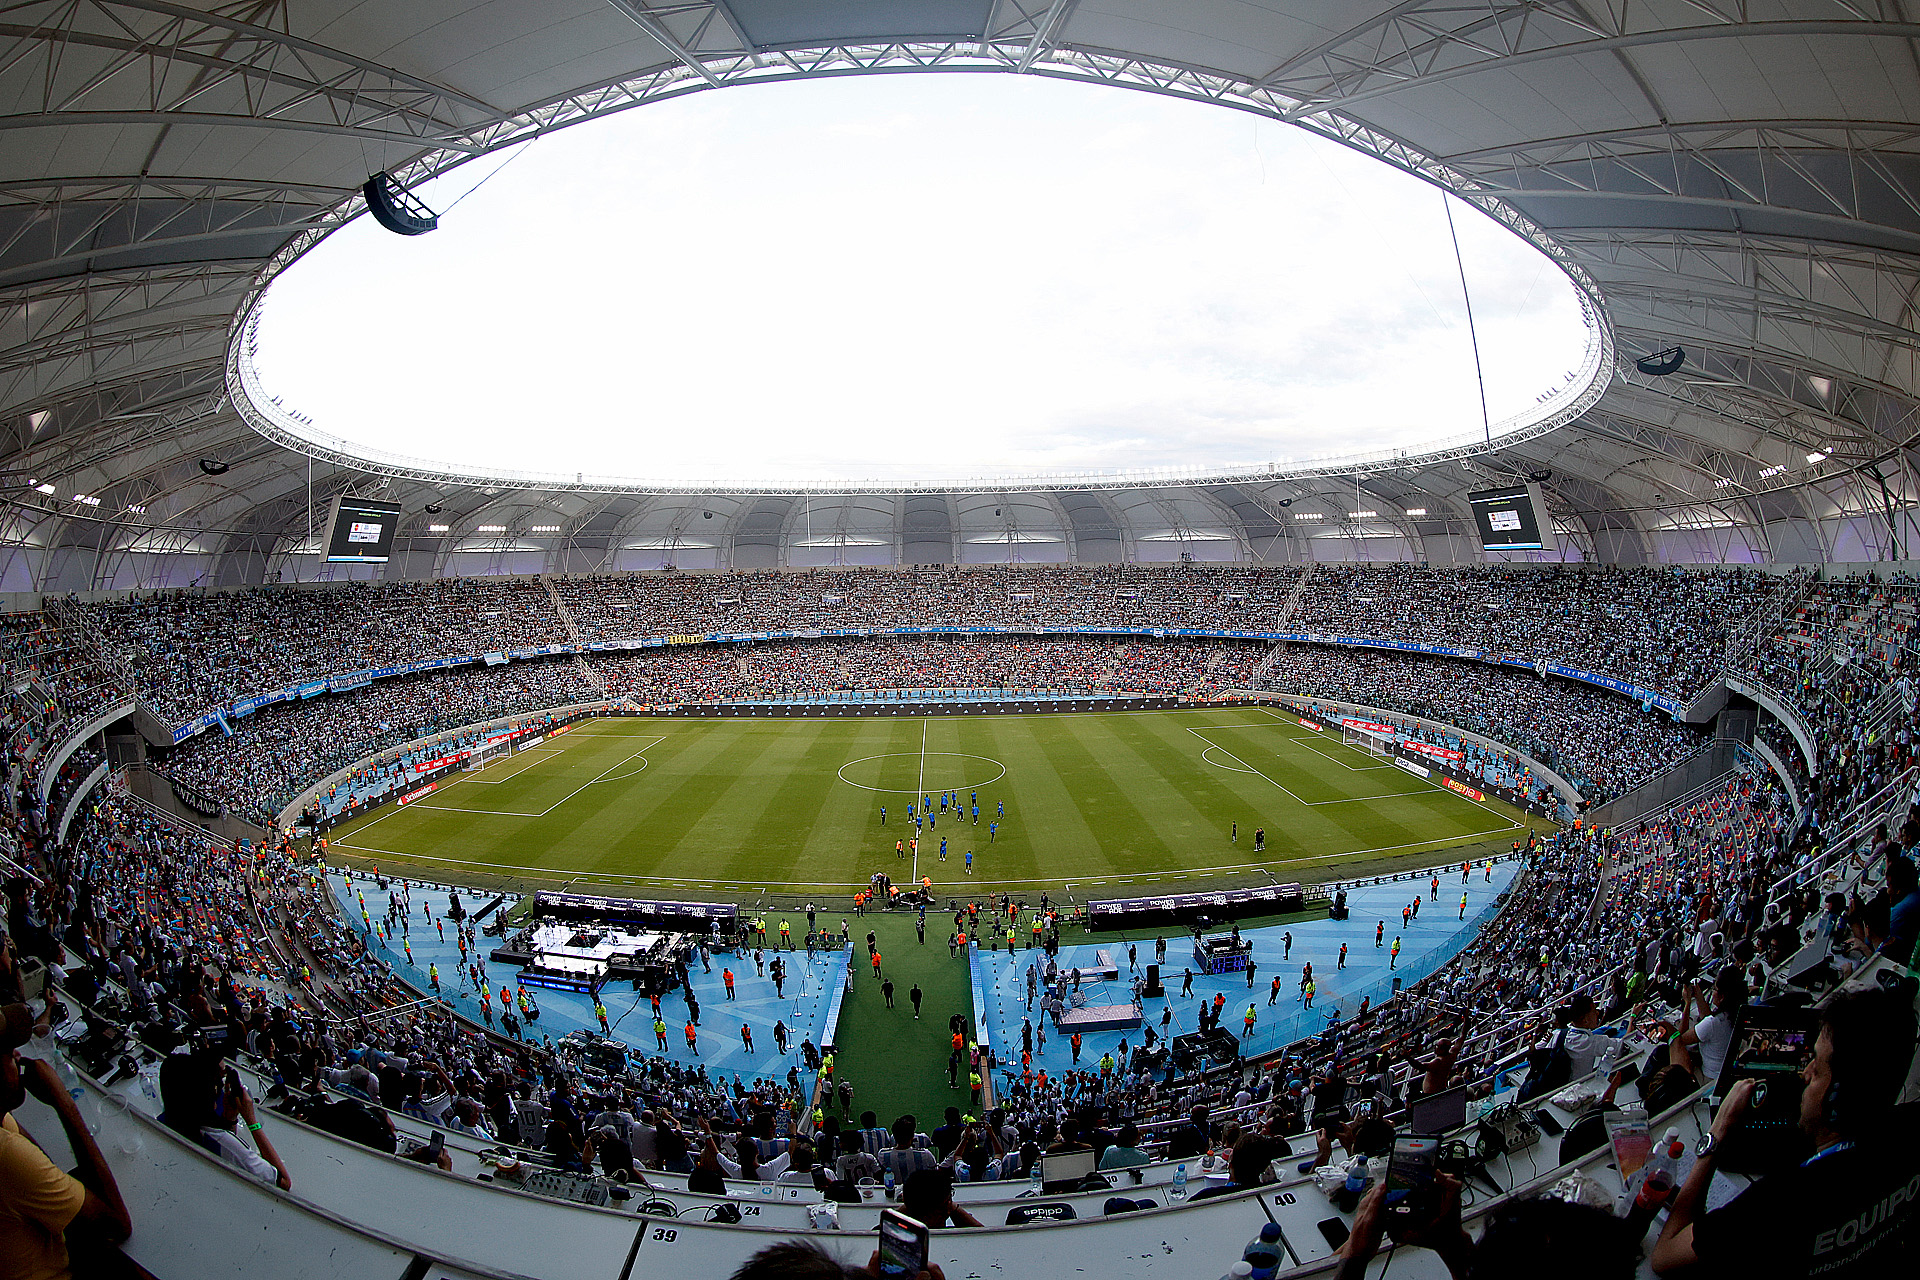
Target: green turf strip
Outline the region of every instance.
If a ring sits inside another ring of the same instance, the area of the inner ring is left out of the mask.
[[[916,942],[913,915],[905,911],[847,918],[852,931],[858,975],[843,1005],[836,1038],[840,1056],[836,1067],[854,1087],[853,1115],[871,1108],[884,1126],[903,1113],[914,1113],[921,1128],[928,1131],[940,1124],[946,1106],[967,1107],[966,1070],[962,1068],[957,1089],[947,1086],[947,1064],[950,1047],[948,1019],[957,1012],[972,1020],[972,997],[966,956],[948,957],[952,915],[936,911],[928,913],[926,945]],[[886,1009],[880,983],[873,979],[864,940],[867,930],[875,931],[885,974],[896,983],[895,1008]],[[917,981],[925,996],[922,1017],[915,1022],[908,993]]]
[[[1476,805],[1263,708],[1068,715],[601,720],[476,774],[464,774],[405,809],[389,807],[342,826],[333,838],[335,856],[465,883],[527,886],[573,880],[615,891],[759,899],[847,896],[877,869],[897,873],[892,843],[912,833],[904,814],[910,797],[955,786],[965,804],[978,792],[982,821],[950,814],[924,834],[918,867],[942,897],[1072,886],[1071,899],[1219,883],[1330,879],[1452,847],[1502,847],[1515,837],[1516,813],[1496,803]],[[1264,825],[1269,849],[1256,858],[1251,834]],[[997,840],[988,834],[1002,802],[1007,812]],[[948,862],[937,860],[942,835],[951,842]],[[975,875],[964,873],[968,848],[976,853]]]

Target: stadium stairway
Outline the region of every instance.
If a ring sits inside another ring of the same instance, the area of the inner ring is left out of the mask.
[[[565,627],[569,640],[576,645],[584,646],[587,642],[556,586],[548,575],[540,575],[539,580],[549,596],[558,617]],[[572,655],[574,663],[591,684],[604,696],[607,691],[604,676],[586,660],[584,654],[577,652]]]

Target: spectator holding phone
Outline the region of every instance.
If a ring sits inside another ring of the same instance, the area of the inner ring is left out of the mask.
[[[161,1064],[160,1083],[163,1108],[161,1119],[178,1133],[250,1175],[288,1191],[292,1184],[290,1174],[259,1120],[253,1102],[234,1068],[224,1060],[225,1035],[207,1036],[206,1032],[224,1033],[224,1027],[197,1028],[199,1037],[187,1051],[172,1054]],[[235,1130],[243,1121],[258,1150],[240,1138]]]
[[[1914,1174],[1912,1108],[1895,1108],[1913,1056],[1916,1025],[1910,982],[1894,990],[1874,989],[1840,995],[1823,1010],[1814,1056],[1802,1073],[1798,1126],[1813,1144],[1813,1157],[1760,1179],[1723,1208],[1703,1213],[1719,1147],[1740,1124],[1751,1103],[1755,1082],[1742,1079],[1727,1095],[1677,1197],[1651,1258],[1655,1271],[1664,1274],[1695,1265],[1702,1276],[1758,1280],[1819,1275],[1828,1280],[1891,1276],[1909,1268],[1908,1241],[1920,1212],[1912,1191]]]

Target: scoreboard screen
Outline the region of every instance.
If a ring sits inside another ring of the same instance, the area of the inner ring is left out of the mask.
[[[325,559],[329,562],[367,563],[384,563],[389,560],[399,521],[401,508],[395,504],[343,496],[335,498],[332,506],[325,543]]]
[[[1468,500],[1484,551],[1555,550],[1546,504],[1537,484],[1528,483],[1468,493]]]

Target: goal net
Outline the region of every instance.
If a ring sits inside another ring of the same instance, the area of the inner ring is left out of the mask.
[[[1348,746],[1384,757],[1389,754],[1390,739],[1370,731],[1343,725],[1343,743]]]
[[[474,751],[466,766],[467,771],[478,771],[483,770],[493,763],[513,753],[511,739],[501,738]]]

